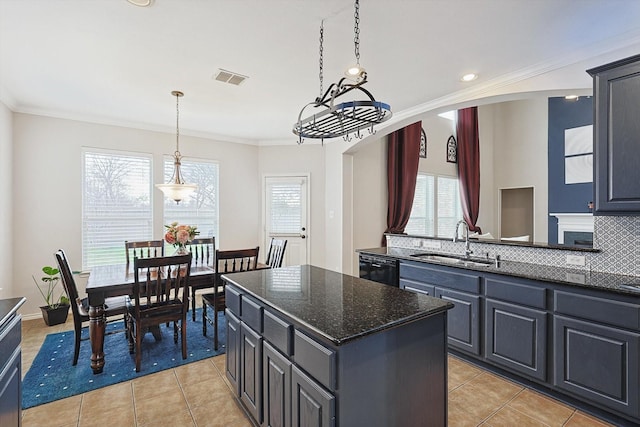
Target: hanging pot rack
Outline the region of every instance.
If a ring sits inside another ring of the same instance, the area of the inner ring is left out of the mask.
[[[332,84],[322,98],[318,98],[313,102],[305,105],[298,115],[298,120],[294,126],[293,132],[299,137],[298,144],[304,143],[304,138],[319,139],[342,137],[350,141],[349,134],[354,133],[356,137],[362,138],[360,131],[367,128],[370,134],[374,133],[373,126],[391,118],[392,114],[389,104],[375,100],[371,93],[361,86],[367,81],[365,76],[361,82],[353,84],[346,82],[346,78],[342,78],[337,84]],[[357,90],[365,95],[369,99],[347,101],[336,104],[336,99],[353,90]],[[311,106],[322,110],[304,119],[302,118],[304,113]]]
[[[312,102],[305,105],[299,113],[297,122],[293,125],[293,133],[298,136],[298,144],[302,144],[305,138],[324,140],[330,138],[342,137],[347,141],[353,139],[348,135],[352,134],[359,139],[363,137],[360,131],[367,128],[370,134],[375,134],[373,126],[391,118],[392,114],[389,104],[375,100],[372,94],[361,86],[367,82],[367,73],[359,64],[359,0],[355,0],[355,13],[354,40],[356,63],[356,74],[347,73],[351,78],[344,77],[337,83],[332,84],[323,95],[323,21],[320,27],[319,67],[320,95]],[[357,91],[365,96],[360,100],[352,100],[336,103],[337,99],[352,91]],[[306,110],[311,106],[321,110],[303,119]],[[351,83],[354,78],[355,82]]]

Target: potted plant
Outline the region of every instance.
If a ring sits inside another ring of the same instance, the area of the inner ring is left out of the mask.
[[[44,321],[47,326],[52,326],[66,322],[69,306],[69,299],[61,292],[58,298],[56,295],[56,287],[60,279],[59,270],[49,266],[44,266],[42,269],[44,276],[40,278],[41,284],[32,276],[34,281],[46,304],[40,307]]]

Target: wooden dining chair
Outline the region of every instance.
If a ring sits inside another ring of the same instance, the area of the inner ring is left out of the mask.
[[[74,324],[74,354],[72,364],[73,366],[77,365],[79,354],[81,341],[89,339],[88,335],[83,338],[82,333],[83,323],[89,321],[89,306],[87,298],[80,298],[74,278],[64,251],[61,249],[55,253],[56,260],[61,274],[62,283],[65,291],[70,301]],[[127,332],[126,328],[128,315],[126,306],[129,301],[129,296],[120,296],[105,298],[104,313],[107,318],[107,322],[114,321],[113,317],[118,316],[124,316],[120,319],[124,320],[125,328],[120,329],[107,332],[106,334],[110,334],[122,332]]]
[[[225,287],[224,282],[221,278],[221,275],[229,273],[253,270],[256,270],[259,251],[259,247],[248,249],[216,251],[216,270],[214,276],[214,292],[203,294],[202,297],[203,306],[202,313],[203,333],[206,337],[208,322],[214,327],[214,350],[218,351],[218,311],[225,311]],[[213,311],[213,316],[209,316],[207,310],[209,306]]]
[[[210,266],[211,268],[215,268],[215,237],[211,237],[207,238],[196,238],[187,246],[193,256],[192,261],[192,265],[197,266]],[[192,319],[195,323],[196,317],[196,291],[199,290],[213,287],[213,283],[207,279],[203,281],[196,279],[192,279],[190,284],[191,294],[191,301]]]
[[[266,264],[273,268],[280,268],[282,265],[284,259],[284,255],[287,243],[287,239],[278,239],[272,238],[270,243],[269,250],[266,260]]]
[[[126,263],[129,264],[135,258],[143,258],[164,256],[164,240],[149,240],[145,241],[125,241]]]
[[[192,255],[190,254],[164,257],[140,258],[134,258],[134,281],[133,290],[134,306],[130,303],[127,307],[129,315],[128,330],[130,352],[135,354],[136,373],[140,371],[142,351],[141,347],[143,335],[151,327],[158,326],[164,323],[173,322],[174,326],[174,342],[178,343],[178,330],[181,336],[182,358],[186,360],[187,354],[186,319],[188,308],[189,283]]]

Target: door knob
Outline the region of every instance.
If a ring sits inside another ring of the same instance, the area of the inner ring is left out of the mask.
[[[303,239],[307,238],[306,237],[306,235],[302,234],[300,234],[300,237]]]

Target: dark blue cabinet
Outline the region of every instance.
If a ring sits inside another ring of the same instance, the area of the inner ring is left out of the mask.
[[[277,350],[266,341],[263,341],[263,394],[264,426],[269,427],[287,427],[291,426],[291,369],[292,363]]]
[[[613,414],[640,426],[640,301],[635,297],[599,290],[539,281],[488,272],[481,272],[432,264],[400,260],[400,288],[433,295],[454,303],[447,317],[448,348],[499,368],[512,374]]]
[[[240,398],[254,418],[260,423],[262,422],[262,337],[242,321],[240,332],[240,367],[241,371],[240,382]]]
[[[433,296],[453,303],[454,307],[448,312],[447,321],[448,345],[454,348],[477,356],[481,354],[481,299],[479,295],[481,288],[481,277],[473,271],[451,268],[418,262],[411,262],[401,261],[400,266],[400,288]]]
[[[547,379],[546,359],[547,353],[547,313],[542,311],[503,302],[487,299],[485,304],[486,320],[486,331],[485,338],[486,358],[495,363],[512,370],[543,381]]]
[[[240,321],[228,308],[225,310],[226,324],[226,337],[227,341],[226,346],[226,375],[234,391],[236,396],[240,396],[240,385],[239,381],[240,375],[240,354],[239,350],[240,346]]]
[[[15,315],[4,324],[0,324],[0,426],[21,426],[21,351],[21,315]]]
[[[640,167],[640,128],[638,100],[640,96],[640,55],[595,68],[587,71],[593,76],[594,110],[594,118],[595,214],[608,215],[615,214],[640,215]]]
[[[554,316],[554,361],[555,369],[554,382],[555,386],[572,394],[586,399],[594,403],[620,412],[636,418],[640,417],[639,408],[639,394],[640,382],[638,368],[640,340],[640,334],[561,316]]]
[[[295,365],[292,366],[292,415],[293,425],[297,427],[329,427],[335,425],[335,397],[324,389]]]
[[[454,308],[449,311],[447,327],[449,346],[477,355],[481,355],[480,338],[480,298],[479,296],[437,287],[435,291],[435,296],[454,304]]]

